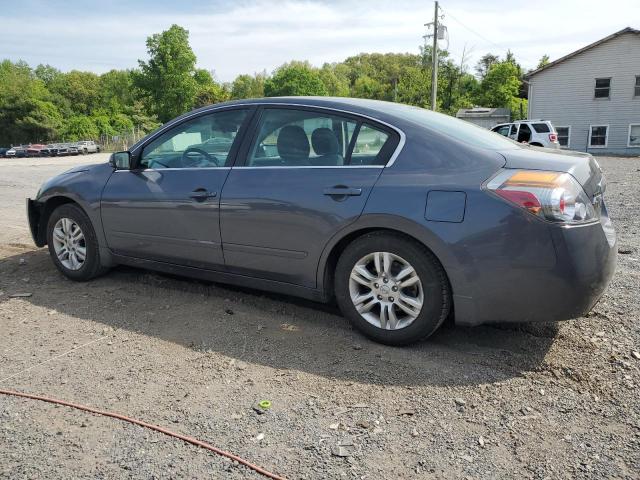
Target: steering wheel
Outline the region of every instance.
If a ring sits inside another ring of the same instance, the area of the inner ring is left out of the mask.
[[[220,166],[217,158],[214,156],[199,148],[187,148],[183,153],[181,157],[182,168],[208,166],[203,162],[207,162],[216,166]],[[193,159],[188,156],[193,153],[196,153],[205,158],[203,159]]]

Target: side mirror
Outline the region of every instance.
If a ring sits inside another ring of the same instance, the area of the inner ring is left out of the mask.
[[[116,152],[111,155],[109,162],[116,170],[129,170],[131,167],[131,155],[129,151],[122,151],[120,152]]]

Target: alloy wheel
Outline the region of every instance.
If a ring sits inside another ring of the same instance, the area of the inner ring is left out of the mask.
[[[86,243],[84,234],[77,222],[69,218],[61,218],[56,223],[53,230],[53,242],[54,250],[58,259],[63,266],[70,270],[79,270],[83,266],[86,259]]]
[[[351,300],[358,313],[369,323],[379,328],[387,330],[398,330],[406,327],[415,321],[423,307],[424,299],[424,294],[420,277],[412,265],[401,257],[389,252],[374,252],[362,257],[354,266],[349,277],[349,289]]]

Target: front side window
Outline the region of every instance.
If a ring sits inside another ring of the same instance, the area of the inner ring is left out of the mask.
[[[635,77],[635,81],[634,96],[639,97],[640,97],[640,75]]]
[[[607,144],[608,126],[591,126],[590,129],[589,142],[589,146],[597,148],[600,147],[605,147]]]
[[[570,134],[570,127],[566,126],[568,127],[556,127],[557,137],[558,137],[558,141],[561,147],[566,148],[570,147],[569,146]]]
[[[504,125],[494,129],[493,131],[501,135],[505,136],[509,136],[510,128],[510,126],[508,125]]]
[[[511,126],[511,130],[509,135],[515,137],[517,133],[518,129],[518,125],[514,124]]]
[[[164,133],[144,147],[139,167],[156,169],[173,168],[210,168],[230,166],[231,159],[229,155],[236,141],[236,137],[247,115],[246,109],[210,113],[185,122]]]
[[[629,128],[629,133],[628,146],[631,147],[640,147],[640,124],[632,124]]]
[[[250,150],[246,166],[255,167],[295,167],[316,166],[333,167],[357,165],[373,166],[386,164],[395,145],[391,145],[390,134],[373,126],[355,119],[329,113],[304,110],[273,108],[266,108],[261,116],[256,137]]]
[[[610,98],[610,88],[611,78],[600,78],[595,80],[595,92],[594,94],[595,98]]]

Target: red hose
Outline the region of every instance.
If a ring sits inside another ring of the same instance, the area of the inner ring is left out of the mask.
[[[111,412],[98,410],[88,406],[73,403],[62,400],[14,391],[0,389],[0,394],[32,399],[65,406],[100,415],[114,418],[138,425],[182,440],[188,443],[204,448],[224,457],[234,460],[243,465],[268,478],[275,480],[285,480],[285,479],[233,454],[220,449],[214,446],[191,437],[186,436],[169,430],[159,426],[151,424],[119,414]]]

